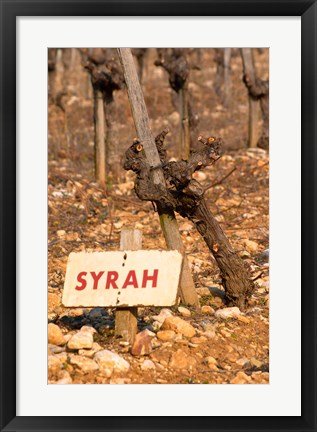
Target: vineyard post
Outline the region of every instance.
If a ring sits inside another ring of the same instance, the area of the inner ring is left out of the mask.
[[[180,107],[180,123],[181,121],[180,130],[180,158],[187,160],[189,156],[190,152],[190,135],[189,116],[189,112],[188,89],[188,85],[186,81],[184,85],[179,91]]]
[[[120,307],[116,309],[115,320],[115,334],[120,337],[132,344],[134,341],[137,331],[137,307],[130,307],[120,308]],[[142,231],[135,229],[133,230],[121,230],[120,246],[120,250],[138,250],[142,249]]]
[[[150,123],[144,99],[143,93],[141,88],[130,48],[119,48],[118,51],[124,73],[131,108],[138,137],[144,148],[145,154],[148,161],[151,166],[156,167],[160,166],[160,159],[150,127]],[[180,281],[180,295],[183,303],[196,306],[199,309],[199,302],[188,261],[186,257],[185,250],[178,227],[174,212],[171,208],[163,208],[158,202],[157,207],[159,215],[162,229],[168,249],[176,249],[184,255]],[[161,168],[153,169],[153,179],[154,183],[166,187],[163,173]]]
[[[258,108],[259,102],[253,98],[249,95],[249,136],[248,147],[253,148],[257,147],[258,137]],[[255,82],[255,72],[253,54],[251,48],[242,48],[241,53],[243,62],[244,74],[248,74],[253,82]]]
[[[94,89],[94,118],[95,140],[95,179],[100,185],[105,186],[106,180],[106,155],[105,132],[105,121],[104,106],[103,95],[100,90]]]
[[[230,68],[231,52],[231,48],[225,48],[224,51],[224,107],[228,107],[230,103],[231,93],[231,83]]]

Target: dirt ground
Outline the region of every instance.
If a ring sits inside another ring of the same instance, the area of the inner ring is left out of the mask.
[[[67,83],[56,80],[56,86],[67,85],[67,94],[64,98],[65,113],[49,98],[48,139],[49,166],[48,173],[48,300],[49,346],[48,377],[49,383],[131,384],[136,383],[187,384],[256,384],[269,382],[269,267],[268,263],[269,231],[269,155],[263,149],[247,149],[248,105],[247,92],[242,81],[242,64],[238,51],[231,61],[232,91],[230,106],[225,108],[213,88],[216,71],[212,48],[199,57],[201,70],[191,72],[189,87],[195,111],[199,117],[198,135],[222,137],[224,141],[223,155],[215,165],[195,174],[196,178],[204,185],[215,184],[206,193],[207,203],[235,249],[250,266],[256,287],[248,308],[227,318],[222,318],[218,311],[227,308],[217,265],[208,248],[192,224],[178,216],[179,226],[202,307],[200,311],[188,306],[179,304],[169,308],[138,308],[138,329],[150,343],[145,355],[132,355],[130,345],[114,336],[115,309],[65,308],[61,303],[68,254],[79,251],[113,251],[119,249],[121,229],[137,228],[143,231],[143,249],[166,249],[158,217],[151,204],[139,201],[133,190],[134,174],[121,169],[119,179],[109,175],[106,191],[94,182],[93,107],[88,75],[82,69],[76,53],[73,70],[68,72]],[[166,142],[169,154],[173,158],[178,132],[179,118],[165,72],[153,65],[156,50],[149,50],[142,84],[153,132],[158,134],[166,125],[171,129]],[[115,116],[114,131],[121,157],[136,135],[125,90],[115,93]],[[268,51],[256,52],[256,65],[260,78],[268,78]],[[162,318],[170,315],[181,319],[179,327],[167,327]],[[113,357],[111,365],[101,356],[107,350],[119,355]],[[89,342],[70,343],[78,333]],[[60,65],[63,78],[67,72]]]

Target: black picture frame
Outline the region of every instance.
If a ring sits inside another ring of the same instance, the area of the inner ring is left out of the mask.
[[[0,229],[1,235],[0,255],[1,287],[1,379],[0,387],[1,397],[1,431],[127,431],[132,430],[167,431],[186,430],[241,431],[316,431],[316,341],[316,231],[314,221],[316,217],[316,101],[316,80],[317,74],[316,35],[317,1],[307,0],[161,0],[151,1],[133,0],[129,1],[113,0],[108,1],[70,0],[62,1],[0,0],[1,12],[1,147],[0,193],[1,209]],[[301,84],[302,122],[301,142],[302,192],[302,392],[301,417],[252,417],[252,413],[247,417],[60,417],[29,417],[16,416],[16,343],[13,336],[16,330],[16,293],[14,289],[16,265],[16,171],[16,16],[95,16],[109,16],[301,16],[301,52],[302,80]]]

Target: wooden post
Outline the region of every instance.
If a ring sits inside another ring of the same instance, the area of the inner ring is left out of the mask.
[[[76,48],[71,48],[71,52],[70,65],[69,67],[72,72],[74,69],[76,64],[76,60],[77,52]]]
[[[55,83],[56,81],[56,72],[57,52],[57,48],[48,48],[48,86],[49,94],[54,101],[56,94],[55,86],[56,87]]]
[[[231,49],[232,48],[225,48],[224,51],[224,107],[228,107],[230,103],[231,93],[231,84],[230,69]]]
[[[160,160],[153,136],[150,129],[150,124],[142,90],[139,81],[130,48],[119,48],[118,51],[124,73],[131,108],[138,137],[144,148],[145,154],[148,161],[151,166],[156,166],[160,165]],[[199,302],[198,298],[189,266],[185,253],[185,249],[178,228],[174,212],[165,208],[158,204],[157,207],[160,218],[161,225],[168,249],[178,249],[184,256],[180,281],[180,293],[182,300],[185,304],[195,305],[199,308]],[[155,184],[159,184],[165,187],[165,181],[162,169],[155,169],[153,172],[153,180]]]
[[[135,338],[137,331],[137,307],[128,307],[124,308],[116,308],[115,325],[115,335],[122,338],[132,344]],[[142,249],[142,232],[139,230],[121,230],[120,246],[120,250],[137,250]]]
[[[62,55],[63,53],[61,48],[57,48],[56,59],[56,64],[55,68],[56,74],[55,73],[54,93],[55,97],[58,93],[63,92],[64,88],[63,77],[64,79],[64,67],[62,59]]]
[[[106,158],[105,135],[105,123],[104,106],[103,95],[101,91],[94,89],[94,116],[95,138],[95,179],[100,185],[105,186],[106,180]]]
[[[179,92],[180,104],[180,123],[181,121],[180,130],[180,158],[187,160],[189,156],[190,150],[190,135],[189,122],[188,87],[186,82],[185,85],[181,88]]]
[[[116,109],[115,102],[113,98],[109,98],[108,100],[106,99],[104,104],[105,122],[105,129],[106,127],[105,136],[106,158],[106,166],[107,174],[112,175],[115,180],[118,180],[122,169],[120,156],[120,152],[118,148],[118,141],[115,136],[114,123],[116,113]]]
[[[253,148],[257,146],[259,132],[258,131],[258,109],[259,101],[252,98],[249,93],[249,136],[248,147]],[[241,48],[242,61],[243,60],[244,73],[249,75],[252,81],[255,82],[255,73],[253,57],[251,48]]]

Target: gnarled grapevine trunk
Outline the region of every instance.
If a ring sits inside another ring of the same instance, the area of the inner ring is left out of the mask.
[[[199,67],[188,61],[186,54],[188,49],[174,48],[172,49],[157,49],[159,57],[154,63],[157,66],[163,67],[169,73],[169,84],[178,96],[180,120],[180,130],[178,152],[179,158],[188,159],[190,153],[191,143],[191,131],[196,128],[198,121],[198,116],[194,115],[188,87],[188,82],[189,74],[191,69],[199,69]]]
[[[136,173],[135,190],[140,199],[153,201],[158,206],[177,211],[180,215],[192,221],[203,238],[214,257],[219,267],[226,296],[229,304],[236,305],[243,309],[253,291],[254,287],[249,270],[242,259],[237,255],[218,223],[208,208],[204,196],[205,189],[199,182],[192,178],[192,174],[198,170],[214,163],[219,159],[219,150],[222,139],[198,137],[202,147],[196,151],[192,151],[187,161],[183,160],[176,162],[167,162],[166,152],[163,146],[164,139],[168,131],[164,130],[155,140],[161,163],[158,167],[151,167],[147,162],[143,154],[143,145],[136,139],[126,153],[124,168],[128,170],[130,169]],[[162,167],[167,187],[163,188],[153,182],[153,171]]]
[[[241,308],[244,308],[246,300],[253,291],[253,286],[248,269],[242,260],[233,249],[229,241],[225,235],[217,221],[208,208],[204,198],[195,209],[194,213],[189,217],[194,223],[198,231],[201,235],[212,253],[219,267],[222,279],[222,284],[225,290],[227,300],[231,303]]]
[[[81,50],[85,68],[89,71],[94,92],[95,98],[95,112],[94,118],[95,122],[95,152],[96,156],[95,171],[96,179],[100,184],[105,185],[108,171],[117,179],[119,171],[119,158],[117,148],[117,144],[113,138],[114,106],[113,92],[122,89],[124,81],[118,62],[111,56],[112,52],[104,49],[96,49],[96,52],[88,52]]]

